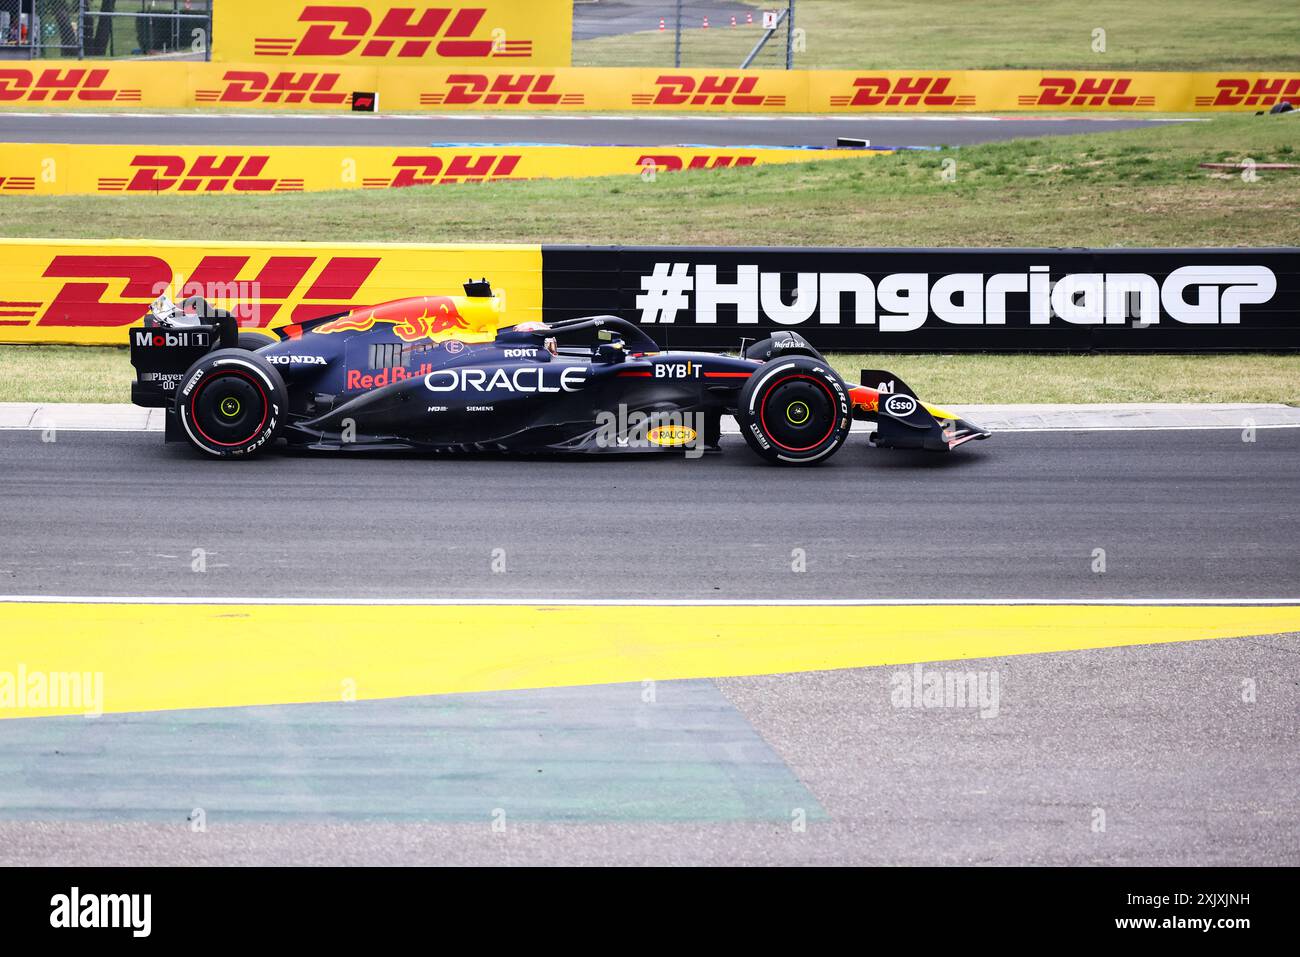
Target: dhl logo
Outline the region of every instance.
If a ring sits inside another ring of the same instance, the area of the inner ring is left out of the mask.
[[[5,68],[0,70],[0,102],[64,102],[68,101],[91,102],[140,102],[142,97],[141,89],[116,89],[103,86],[109,75],[108,68],[72,68],[64,70],[54,68],[35,71],[27,69]]]
[[[36,180],[34,176],[9,176],[0,176],[0,191],[17,192],[35,192]]]
[[[210,301],[227,303],[226,308],[265,327],[284,307],[289,307],[292,321],[302,321],[353,308],[357,294],[380,262],[380,257],[342,256],[269,256],[253,275],[248,268],[251,257],[244,255],[207,255],[200,260],[184,285],[184,290],[200,289]],[[172,287],[176,266],[158,255],[55,255],[42,273],[42,277],[67,279],[48,303],[37,324],[43,326],[119,327],[138,322],[151,301]],[[241,290],[256,290],[256,302],[236,299]],[[114,296],[105,296],[111,286],[120,291]],[[43,303],[35,303],[30,315],[35,315]]]
[[[517,105],[525,103],[538,106],[559,105],[583,105],[586,101],[583,93],[555,93],[550,91],[556,79],[556,74],[501,73],[494,76],[466,73],[457,73],[447,76],[447,92],[422,92],[419,97],[420,105]]]
[[[952,77],[916,76],[905,76],[893,78],[882,76],[863,76],[854,79],[852,85],[857,90],[853,94],[833,95],[829,99],[832,106],[843,107],[894,106],[973,106],[976,101],[975,95],[951,95],[947,92]]]
[[[444,58],[529,57],[532,53],[532,40],[497,40],[475,36],[487,8],[467,7],[387,8],[376,26],[370,10],[364,7],[341,5],[310,5],[303,8],[297,20],[308,25],[300,37],[255,37],[253,43],[256,56],[339,57],[355,54],[365,57],[425,58],[432,46],[435,56]]]
[[[690,157],[689,162],[685,162],[683,157],[671,155],[645,154],[638,158],[637,166],[641,168],[653,167],[657,170],[678,171],[685,169],[697,169],[753,166],[758,158],[753,155],[700,154]]]
[[[1127,94],[1133,78],[1109,76],[1088,76],[1077,80],[1069,77],[1044,77],[1039,81],[1040,93],[1019,95],[1018,100],[1020,106],[1091,107],[1105,106],[1114,107],[1149,107],[1155,105],[1155,98],[1151,95],[1140,96]]]
[[[367,177],[362,180],[363,189],[418,186],[502,179],[511,177],[522,158],[522,154],[485,154],[456,154],[444,161],[441,157],[433,155],[411,155],[394,157],[392,165],[400,171],[394,177]]]
[[[658,89],[656,93],[633,93],[631,99],[634,105],[754,106],[776,107],[785,105],[785,95],[762,95],[754,92],[759,82],[758,77],[735,74],[716,74],[697,78],[684,75],[660,75],[655,82]]]
[[[279,192],[302,191],[304,182],[301,178],[295,179],[260,176],[270,159],[268,155],[229,154],[225,155],[200,155],[189,161],[179,155],[135,155],[128,165],[137,170],[132,177],[98,177],[99,192],[222,192],[228,189],[237,192]]]
[[[1300,77],[1261,77],[1253,81],[1243,78],[1223,78],[1216,82],[1217,95],[1211,96],[1195,96],[1195,105],[1199,107],[1242,106],[1272,106],[1283,98],[1300,96]]]
[[[331,105],[343,104],[349,100],[350,94],[334,90],[341,76],[336,72],[286,72],[270,73],[258,71],[229,70],[221,77],[225,85],[220,89],[197,89],[194,95],[197,103],[281,103],[290,104],[306,102],[314,104]]]
[[[440,333],[469,329],[469,324],[462,316],[453,299],[443,296],[426,296],[409,298],[362,309],[312,328],[310,332],[323,333],[370,330],[377,323],[392,323],[394,336],[408,343],[432,337]]]

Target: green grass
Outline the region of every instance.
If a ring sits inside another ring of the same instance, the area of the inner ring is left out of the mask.
[[[827,357],[850,384],[856,384],[860,367],[885,368],[903,377],[924,399],[935,403],[1132,402],[1269,402],[1300,403],[1300,356],[1248,355],[1212,356],[1147,355],[1066,356],[877,354],[868,356],[833,354]],[[133,374],[126,347],[0,346],[0,402],[127,402]]]
[[[23,345],[0,345],[0,402],[130,402],[129,390],[134,374],[126,347],[90,347]]]
[[[393,190],[274,195],[9,197],[4,199],[0,235],[11,237],[113,238],[146,236],[196,240],[320,240],[442,242],[536,242],[757,245],[1181,246],[1300,244],[1300,173],[1260,173],[1256,182],[1196,168],[1203,161],[1300,161],[1300,114],[1277,116],[1234,116],[1136,130],[969,146],[959,149],[817,163],[661,174],[653,183],[634,177],[451,185]],[[956,182],[941,179],[945,161],[955,162]]]
[[[1159,0],[1140,4],[1124,0],[1098,0],[1085,4],[1063,0],[988,0],[926,4],[911,0],[797,0],[795,27],[805,30],[805,51],[795,53],[794,65],[799,68],[956,69],[1040,68],[1124,70],[1300,70],[1300,19],[1267,0]],[[574,46],[574,65],[670,65],[674,62],[671,4],[664,4],[670,28],[662,34],[657,29],[658,10],[647,10],[647,32],[578,42]],[[725,17],[705,31],[693,20],[683,35],[683,65],[737,67],[762,32],[758,26],[730,28]],[[784,67],[784,33],[770,42],[754,66]],[[1093,52],[1093,30],[1105,30],[1106,52]]]

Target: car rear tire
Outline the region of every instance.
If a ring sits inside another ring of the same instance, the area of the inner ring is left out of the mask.
[[[828,364],[817,358],[797,355],[768,362],[749,377],[740,393],[737,416],[742,434],[753,451],[766,460],[780,465],[812,465],[824,462],[842,446],[848,437],[851,423],[849,391],[842,379]]]
[[[174,410],[182,431],[192,446],[208,454],[223,458],[248,458],[264,450],[280,434],[288,404],[287,389],[277,369],[259,355],[237,348],[216,350],[200,358],[187,371],[177,392]]]

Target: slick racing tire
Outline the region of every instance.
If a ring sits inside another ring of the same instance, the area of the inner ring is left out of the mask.
[[[186,439],[197,449],[220,458],[248,458],[264,450],[280,433],[288,406],[287,391],[280,373],[261,356],[238,348],[216,350],[200,358],[186,372],[176,395],[174,412]]]
[[[252,351],[256,351],[277,341],[275,338],[259,332],[241,331],[238,335],[238,348],[243,350]]]
[[[740,393],[737,416],[741,432],[751,449],[767,461],[783,465],[811,465],[823,462],[836,452],[848,438],[851,422],[849,391],[840,376],[821,359],[797,355],[768,362],[750,376]]]

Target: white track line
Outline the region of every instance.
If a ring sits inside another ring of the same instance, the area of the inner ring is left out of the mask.
[[[618,114],[591,113],[587,114],[557,113],[522,114],[516,113],[379,113],[379,117],[387,119],[423,121],[445,119],[530,121],[540,119],[565,122],[597,122],[604,121],[633,122],[658,121],[665,122],[696,121],[731,122],[738,119],[764,122],[803,121],[814,122],[835,121],[932,122],[1128,122],[1161,123],[1208,122],[1208,118],[1185,118],[1130,116],[1068,116],[936,114],[914,115],[854,113],[850,114],[707,114],[676,113]],[[205,118],[234,118],[261,119],[276,122],[318,120],[324,119],[356,123],[369,122],[372,115],[327,113],[195,112],[166,113],[122,112],[32,112],[0,111],[0,124],[6,115],[43,118],[93,117],[186,119]]]
[[[0,604],[39,603],[179,605],[257,605],[280,606],[314,605],[337,606],[531,606],[581,607],[585,606],[618,607],[714,607],[819,606],[844,607],[927,606],[1281,606],[1300,605],[1300,598],[1208,598],[1074,599],[990,598],[968,599],[940,598],[924,599],[590,599],[438,598],[311,598],[123,596],[0,595]]]

